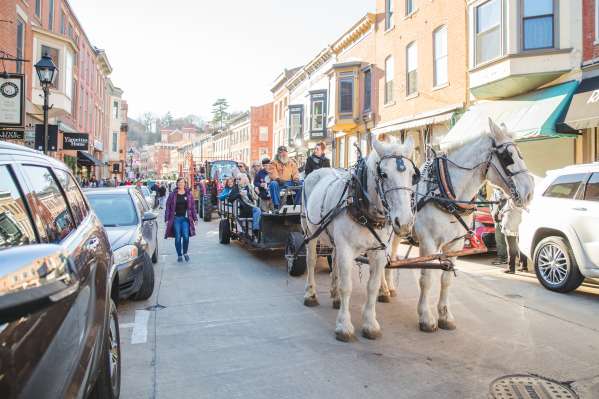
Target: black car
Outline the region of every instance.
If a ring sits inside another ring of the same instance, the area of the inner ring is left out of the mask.
[[[139,190],[132,186],[116,188],[104,188],[85,190],[86,196],[105,227],[114,256],[114,262],[118,271],[119,297],[122,299],[131,298],[135,300],[146,300],[152,295],[154,288],[154,269],[153,265],[158,259],[158,231],[157,214],[151,211],[146,201]]]
[[[120,343],[118,319],[115,302],[118,292],[109,241],[101,222],[90,207],[67,166],[56,160],[24,147],[0,142],[0,398],[118,398],[120,391]]]

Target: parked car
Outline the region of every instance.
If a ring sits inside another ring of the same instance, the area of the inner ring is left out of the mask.
[[[520,250],[533,260],[536,274],[541,284],[548,289],[559,292],[568,292],[578,288],[585,278],[599,278],[599,163],[576,165],[549,172],[547,176],[537,188],[529,213],[525,212],[520,228]]]
[[[143,186],[143,185],[138,188],[142,195],[144,199],[147,203],[149,207],[153,209],[155,206],[155,199],[156,193],[152,191],[146,186]]]
[[[465,241],[465,248],[474,248],[481,245],[477,243],[484,243],[488,251],[496,251],[495,230],[494,222],[488,207],[479,207],[475,212],[473,220],[473,230],[477,238],[477,242],[473,240],[467,239]]]
[[[154,269],[153,264],[158,261],[158,231],[157,214],[152,211],[142,196],[139,190],[131,186],[107,189],[89,189],[84,191],[89,201],[105,227],[114,256],[114,263],[118,269],[119,295],[121,299],[131,298],[135,300],[146,300],[152,295],[154,288]]]
[[[76,181],[65,164],[24,147],[0,142],[0,348],[0,390],[2,398],[50,398],[81,397],[114,398],[119,397],[121,371],[119,325],[115,302],[118,292],[109,241],[102,224],[84,197]]]

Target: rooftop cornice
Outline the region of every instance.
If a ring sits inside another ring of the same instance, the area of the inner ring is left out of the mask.
[[[337,55],[357,41],[367,33],[374,25],[376,21],[376,15],[373,13],[368,13],[363,17],[330,46]]]

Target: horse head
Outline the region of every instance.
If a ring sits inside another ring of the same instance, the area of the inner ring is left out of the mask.
[[[532,176],[528,171],[524,160],[514,141],[514,137],[503,123],[499,126],[489,117],[489,121],[491,144],[489,165],[487,171],[487,179],[493,184],[499,187],[510,196],[518,207],[526,207],[532,199],[534,190],[534,180]]]
[[[415,219],[415,208],[413,204],[413,189],[420,176],[418,169],[411,160],[414,150],[414,142],[410,137],[403,144],[397,143],[385,143],[373,138],[373,151],[369,167],[375,173],[376,190],[386,211],[395,233],[403,236],[410,233]]]

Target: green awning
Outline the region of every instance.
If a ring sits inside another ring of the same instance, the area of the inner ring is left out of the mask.
[[[579,81],[571,81],[507,99],[501,100],[480,102],[468,109],[441,141],[441,146],[457,142],[465,142],[489,130],[488,121],[489,117],[498,124],[504,123],[518,141],[570,136],[557,131],[556,126],[570,102],[573,94],[578,86]]]

